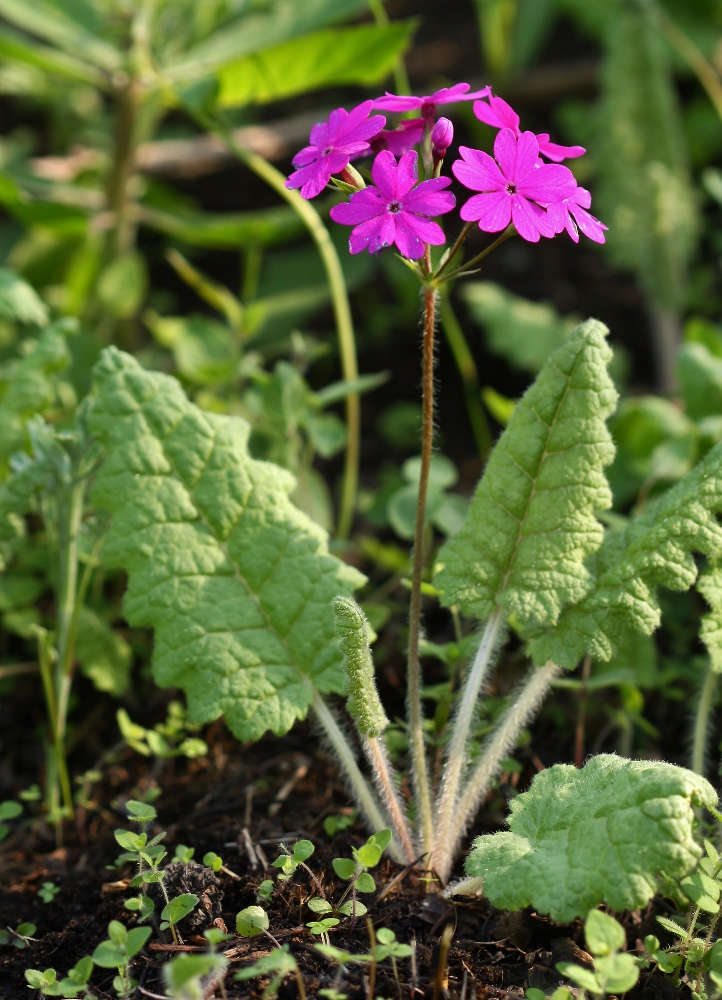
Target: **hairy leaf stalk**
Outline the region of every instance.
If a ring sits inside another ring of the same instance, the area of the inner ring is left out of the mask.
[[[526,681],[516,695],[512,696],[512,703],[488,742],[469,780],[466,790],[459,800],[453,828],[445,842],[439,842],[435,868],[443,884],[449,880],[452,862],[462,837],[488,790],[490,782],[499,769],[500,763],[514,745],[521,729],[537,711],[552,682],[563,669],[549,660],[543,667],[535,667]]]
[[[412,581],[410,602],[407,671],[407,696],[413,777],[421,825],[421,837],[423,848],[428,852],[432,851],[434,831],[428,769],[423,732],[423,718],[421,696],[421,672],[419,654],[421,631],[421,589],[424,560],[424,529],[426,502],[433,441],[434,408],[433,385],[435,316],[438,292],[434,289],[426,287],[424,291],[422,386],[422,431],[421,462],[412,563]]]
[[[471,669],[466,677],[463,688],[458,698],[458,708],[448,749],[441,791],[436,810],[437,818],[432,866],[438,871],[438,859],[444,852],[444,846],[451,836],[457,811],[460,779],[466,763],[470,730],[478,705],[479,696],[493,662],[503,621],[501,609],[497,607],[489,617]]]
[[[385,828],[386,823],[377,801],[358,765],[355,755],[340,727],[320,693],[314,687],[312,704],[315,714],[339,760],[343,772],[347,778],[355,798],[373,831],[378,831]],[[399,863],[403,863],[403,855],[397,845],[392,840],[388,849],[391,856]]]
[[[710,732],[710,726],[712,711],[717,684],[718,675],[710,665],[708,669],[701,687],[695,713],[691,761],[691,770],[704,777]]]
[[[393,773],[383,738],[364,737],[364,748],[375,778],[377,789],[386,808],[393,830],[399,841],[407,864],[413,863],[417,856],[411,837],[404,808],[394,785]]]

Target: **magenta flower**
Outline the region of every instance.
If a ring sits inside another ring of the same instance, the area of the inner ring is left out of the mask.
[[[518,114],[503,99],[490,94],[488,98],[489,104],[482,100],[476,101],[473,107],[475,116],[484,123],[497,128],[510,128],[518,138],[521,134],[519,126],[520,122]],[[552,161],[558,163],[565,159],[582,156],[586,151],[584,147],[578,146],[565,146],[551,142],[549,134],[543,133],[536,136],[538,142],[540,154]]]
[[[385,248],[395,244],[402,255],[416,261],[424,256],[424,244],[441,245],[446,241],[440,226],[427,217],[440,215],[452,210],[456,204],[453,194],[444,190],[451,184],[451,178],[443,177],[426,180],[417,185],[417,152],[407,151],[397,163],[391,152],[381,151],[371,167],[374,184],[352,194],[348,201],[333,207],[330,214],[332,219],[341,224],[354,226],[349,239],[349,248],[352,255],[367,249],[372,254],[378,254]]]
[[[368,117],[374,103],[369,100],[359,105],[349,113],[341,107],[331,112],[328,122],[320,122],[314,125],[310,134],[310,145],[301,150],[291,161],[296,169],[285,182],[285,186],[290,189],[301,188],[301,196],[307,200],[316,197],[327,185],[332,175],[343,171],[351,159],[369,150],[369,140],[382,130],[386,117],[378,115]]]
[[[502,128],[497,135],[494,146],[495,159],[481,151],[462,146],[460,150],[462,158],[452,165],[452,171],[460,182],[470,189],[481,192],[468,200],[461,209],[460,214],[465,221],[477,221],[481,230],[488,232],[501,232],[512,221],[519,235],[531,242],[537,242],[541,235],[549,237],[556,235],[555,223],[540,206],[556,203],[572,196],[576,188],[576,182],[570,170],[562,165],[539,164],[539,152],[537,139],[531,131],[524,132],[518,140],[511,129]]]
[[[380,131],[371,141],[370,145],[373,152],[377,153],[383,150],[389,150],[395,157],[399,158],[421,141],[426,124],[425,119],[421,118],[416,118],[400,122],[398,128]]]
[[[547,205],[547,215],[554,225],[556,233],[561,233],[564,228],[576,244],[580,241],[578,230],[595,242],[605,243],[604,231],[609,228],[602,223],[587,211],[591,205],[591,193],[579,185],[572,195],[560,202]]]
[[[428,120],[434,117],[436,106],[466,100],[474,100],[487,96],[491,91],[490,87],[471,93],[467,93],[471,86],[467,83],[460,83],[448,88],[441,88],[431,95],[425,96],[399,96],[387,93],[382,97],[377,99],[372,103],[375,109],[384,110],[392,112],[405,112],[411,110],[420,109],[423,117]]]

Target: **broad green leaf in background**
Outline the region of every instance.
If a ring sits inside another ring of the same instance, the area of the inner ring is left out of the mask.
[[[30,34],[42,38],[76,58],[82,55],[83,59],[110,74],[122,68],[123,57],[119,51],[97,35],[89,31],[57,6],[44,0],[33,0],[32,4],[23,0],[0,0],[0,15],[12,24]]]
[[[25,356],[6,365],[0,372],[0,462],[6,461],[10,455],[24,444],[24,430],[27,420],[35,414],[40,413],[55,403],[57,396],[57,384],[51,376],[64,369],[70,360],[65,339],[57,328],[51,327],[42,333],[37,341],[25,341],[23,347],[27,352]]]
[[[460,292],[469,309],[472,318],[485,328],[487,344],[493,352],[504,357],[515,367],[535,375],[553,351],[563,344],[574,325],[574,319],[562,319],[549,304],[532,302],[509,292],[493,282],[471,282],[462,285]]]
[[[692,342],[683,345],[677,354],[677,372],[680,390],[684,403],[685,411],[692,420],[698,420],[708,416],[719,416],[722,412],[722,359],[714,356],[705,344]]]
[[[92,610],[85,606],[80,609],[76,647],[76,655],[84,675],[91,679],[97,690],[109,692],[117,698],[126,692],[129,684],[132,659],[132,651],[130,646],[120,633],[113,629]]]
[[[0,317],[8,320],[41,327],[45,326],[48,321],[48,311],[46,306],[33,288],[13,271],[6,268],[0,268]]]
[[[159,684],[181,687],[187,692],[190,719],[198,723],[225,715],[228,726],[241,740],[256,739],[269,729],[280,736],[306,713],[315,687],[323,692],[342,692],[344,684],[342,662],[335,636],[331,599],[338,594],[350,594],[363,580],[359,573],[328,554],[325,533],[289,502],[294,477],[276,466],[251,459],[247,450],[248,426],[244,420],[203,412],[188,401],[178,383],[168,376],[146,372],[128,355],[108,347],[95,368],[96,400],[90,424],[106,450],[106,459],[96,479],[93,496],[98,506],[114,514],[104,553],[106,565],[124,568],[130,576],[124,611],[130,623],[155,627],[154,674]]]
[[[7,59],[29,65],[63,78],[105,89],[109,82],[107,76],[93,66],[56,49],[33,42],[29,42],[19,34],[3,26],[0,30],[0,55]]]
[[[515,910],[531,906],[560,923],[567,923],[603,902],[616,911],[633,910],[645,905],[655,893],[660,872],[678,880],[692,868],[702,852],[693,837],[694,806],[715,806],[718,794],[705,779],[681,767],[657,761],[631,761],[604,753],[591,759],[581,771],[570,765],[555,765],[534,776],[530,789],[512,800],[508,831],[477,837],[465,867],[469,876],[483,878],[484,895],[498,909]]]
[[[188,245],[221,249],[236,249],[240,246],[251,245],[262,248],[285,243],[304,232],[303,224],[292,210],[285,207],[279,207],[240,213],[210,213],[195,211],[161,209],[145,205],[139,209],[140,221],[147,226]]]
[[[237,106],[274,101],[321,88],[345,84],[369,86],[384,80],[391,73],[396,62],[409,45],[414,22],[394,22],[386,25],[364,25],[350,28],[326,29],[264,49],[224,67],[219,74],[220,83],[219,102],[221,106]]]
[[[656,306],[673,310],[683,305],[689,262],[696,244],[698,223],[695,199],[689,178],[679,103],[665,45],[650,5],[607,0],[609,12],[605,34],[606,54],[602,74],[602,102],[597,139],[593,149],[598,176],[595,196],[599,217],[608,225],[607,248],[616,264],[636,270],[645,291]]]
[[[555,622],[566,602],[580,600],[593,583],[584,561],[602,545],[603,531],[594,514],[612,505],[603,468],[612,461],[614,449],[604,421],[614,409],[617,394],[605,368],[611,357],[604,325],[592,319],[579,326],[545,364],[536,381],[521,399],[492,454],[476,492],[464,528],[440,550],[435,585],[443,591],[443,604],[460,606],[464,613],[482,620],[498,605],[524,622]]]
[[[555,628],[541,630],[532,640],[530,650],[537,664],[552,659],[561,666],[572,668],[586,652],[596,659],[609,660],[624,628],[631,627],[650,635],[659,625],[661,613],[655,588],[661,585],[671,590],[683,591],[693,585],[697,577],[697,568],[692,553],[703,553],[713,560],[722,556],[722,529],[717,518],[722,509],[722,444],[718,444],[677,484],[648,505],[644,513],[632,518],[624,530],[608,531],[597,557],[596,580],[589,594],[575,606],[564,609]]]
[[[247,55],[332,24],[342,23],[367,10],[367,0],[302,0],[271,0],[262,6],[254,5],[255,8],[229,25],[224,25],[211,36],[184,54],[180,61],[167,67],[165,71],[169,79],[184,82],[206,76],[222,67]]]

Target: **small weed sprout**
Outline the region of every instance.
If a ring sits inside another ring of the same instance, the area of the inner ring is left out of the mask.
[[[130,1000],[137,988],[137,981],[131,978],[130,969],[132,958],[141,951],[151,934],[151,927],[136,927],[129,931],[120,921],[111,921],[108,926],[108,938],[97,946],[92,957],[93,963],[101,968],[116,969],[118,973],[113,980],[113,987],[121,1000]]]
[[[163,969],[163,977],[167,990],[167,995],[175,1000],[202,1000],[209,995],[209,990],[219,982],[227,967],[227,959],[216,951],[216,945],[228,940],[230,936],[216,928],[210,928],[203,932],[209,943],[209,953],[198,955],[183,953],[174,957]]]
[[[347,813],[343,813],[326,816],[323,823],[324,830],[328,837],[333,837],[338,833],[350,827],[355,823],[358,813],[358,809],[354,809]]]
[[[57,896],[61,891],[60,887],[51,881],[44,881],[38,891],[38,895],[45,904],[49,904],[53,902]]]
[[[85,1000],[96,1000],[95,995],[89,992],[88,985],[94,963],[90,956],[83,956],[62,980],[57,980],[57,975],[55,970],[51,968],[44,971],[29,969],[24,972],[29,987],[39,990],[43,996],[52,996],[66,998],[70,1000],[81,997]]]
[[[370,836],[365,844],[358,849],[352,848],[353,858],[336,858],[331,862],[338,877],[349,883],[337,905],[333,905],[325,898],[314,897],[309,900],[308,906],[311,911],[318,914],[338,913],[343,915],[357,917],[365,915],[367,908],[356,897],[356,893],[372,893],[376,887],[369,870],[378,864],[384,851],[390,842],[392,835],[390,830],[384,829]],[[346,899],[350,894],[352,899]]]
[[[585,921],[585,935],[587,947],[594,958],[596,969],[592,970],[573,963],[559,963],[556,968],[565,976],[586,992],[596,997],[602,997],[611,994],[620,995],[626,993],[636,985],[640,972],[638,961],[632,955],[621,952],[626,942],[626,935],[624,929],[614,918],[594,908],[589,912]],[[539,1000],[532,996],[529,1000]]]
[[[33,923],[22,922],[14,930],[9,927],[5,930],[0,930],[0,946],[12,945],[17,949],[22,950],[28,947],[29,942],[36,940],[33,936],[37,929]]]
[[[21,815],[23,811],[23,807],[19,802],[12,800],[7,800],[0,803],[0,843],[9,835],[11,828],[6,821],[14,819]]]
[[[272,880],[268,879],[264,879],[257,888],[256,893],[257,902],[269,903],[273,893],[274,884]]]

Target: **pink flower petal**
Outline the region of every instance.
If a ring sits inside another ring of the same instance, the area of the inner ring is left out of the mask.
[[[591,206],[591,195],[589,191],[578,185],[574,194],[569,200],[585,209],[589,209]]]
[[[533,166],[528,174],[518,180],[518,191],[525,197],[544,204],[564,200],[572,195],[577,186],[573,175],[569,169],[561,165],[553,164],[546,164],[540,167]]]
[[[408,212],[403,212],[399,215],[403,217],[403,224],[407,229],[411,229],[421,241],[433,245],[442,245],[445,241],[445,235],[441,227],[436,222]]]
[[[328,184],[331,174],[326,157],[316,162],[303,167],[293,173],[285,182],[285,186],[290,189],[301,188],[301,196],[305,199],[309,200],[317,196]]]
[[[424,254],[424,244],[417,234],[412,224],[409,224],[410,216],[406,213],[401,212],[396,215],[394,219],[395,225],[395,236],[394,241],[402,256],[412,260],[418,260],[422,258]]]
[[[507,182],[513,182],[523,175],[517,171],[518,142],[512,130],[503,127],[497,134],[494,144],[494,156]]]
[[[384,214],[361,224],[352,230],[349,240],[349,249],[352,254],[357,254],[367,249],[372,255],[379,253],[394,242],[395,226],[392,218],[388,213]]]
[[[551,142],[548,134],[538,134],[537,137],[540,153],[553,162],[560,162],[565,159],[578,157],[584,155],[586,151],[584,147],[578,146],[565,146]]]
[[[573,216],[582,233],[590,239],[600,244],[605,243],[604,231],[608,228],[584,209],[578,206],[569,205],[569,214]]]
[[[310,145],[315,146],[321,151],[329,146],[331,142],[329,131],[329,123],[325,121],[315,123],[311,130],[309,140]]]
[[[555,234],[560,234],[566,227],[568,230],[569,216],[567,202],[561,202],[548,204],[546,209],[547,213],[547,217],[551,222],[554,227]]]
[[[426,98],[411,96],[398,96],[386,92],[385,96],[374,100],[373,105],[375,109],[384,110],[392,112],[403,112],[421,107]]]
[[[460,210],[460,216],[465,221],[478,221],[479,228],[487,232],[498,232],[504,230],[508,225],[511,219],[511,197],[503,191],[476,195],[469,199]]]
[[[453,193],[442,190],[451,184],[450,178],[439,177],[422,182],[419,186],[404,197],[403,204],[404,209],[419,215],[437,216],[452,210],[455,206],[455,198]]]
[[[519,116],[503,99],[490,95],[488,105],[483,101],[477,101],[473,107],[474,113],[479,120],[493,127],[501,128],[505,127],[511,129],[517,136],[519,132]]]
[[[543,211],[519,195],[513,195],[512,200],[512,221],[520,236],[530,242],[539,242],[540,235],[551,236],[555,235],[553,222],[548,219]]]
[[[490,87],[486,87],[481,90],[472,93],[468,93],[470,86],[468,83],[460,83],[448,88],[441,88],[424,100],[428,103],[443,104],[457,102],[463,100],[472,100],[487,96],[490,92]]]
[[[396,195],[396,178],[397,166],[396,161],[392,154],[388,151],[381,151],[376,157],[372,166],[372,177],[375,185],[386,199],[390,201],[394,199]]]
[[[514,179],[520,185],[529,174],[538,172],[536,164],[539,156],[539,149],[537,139],[533,132],[529,131],[524,131],[517,141],[516,161]]]
[[[415,151],[411,150],[404,154],[398,163],[396,174],[395,194],[394,195],[395,199],[400,201],[404,199],[418,181],[418,172],[417,167],[418,155]]]
[[[329,116],[328,123],[328,145],[335,144],[339,132],[342,128],[350,115],[344,108],[339,108],[332,111]]]
[[[300,167],[305,166],[315,161],[319,158],[319,148],[314,145],[309,145],[301,150],[293,157],[292,161],[293,167]]]
[[[501,190],[505,189],[507,182],[498,165],[493,158],[484,152],[467,147],[461,146],[459,150],[463,160],[456,160],[452,165],[452,172],[461,183],[472,190],[482,191]]]
[[[386,209],[386,200],[375,187],[371,186],[351,195],[348,201],[332,207],[330,217],[337,223],[347,225],[357,225],[375,217],[382,215]]]

